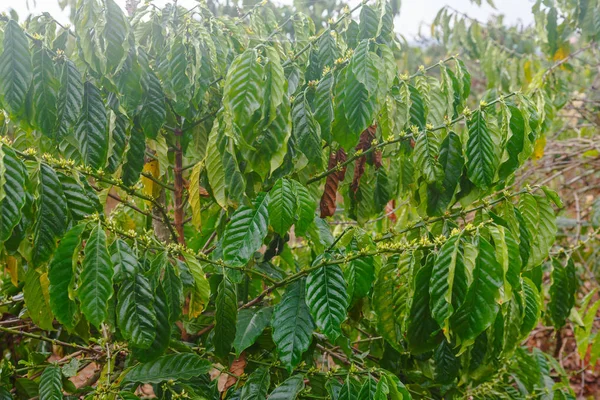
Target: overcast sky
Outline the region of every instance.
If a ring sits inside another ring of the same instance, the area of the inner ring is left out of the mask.
[[[486,4],[479,7],[472,4],[470,0],[403,0],[400,15],[395,22],[395,30],[410,39],[417,35],[421,25],[425,23],[422,33],[427,34],[430,30],[426,27],[434,18],[438,10],[444,6],[449,5],[458,10],[466,13],[472,17],[484,21],[494,14],[505,14],[505,20],[507,24],[522,23],[526,25],[532,23],[533,19],[531,12],[531,0],[495,0],[497,9],[495,10]],[[57,0],[0,0],[0,12],[8,11],[13,7],[22,19],[29,13],[37,14],[43,12],[48,12],[61,22],[68,22],[68,15],[60,10]],[[186,7],[196,5],[196,0],[178,0],[179,4]],[[172,1],[168,0],[153,0],[154,5],[160,6]],[[271,0],[277,3],[291,3],[293,0]],[[126,0],[116,0],[117,3],[124,7]],[[357,0],[350,0],[349,3],[356,3]]]

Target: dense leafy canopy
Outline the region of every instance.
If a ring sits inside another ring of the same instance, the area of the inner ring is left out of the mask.
[[[543,316],[558,330],[565,324],[575,303],[577,279],[570,254],[552,252],[557,230],[555,215],[562,205],[555,192],[543,185],[514,189],[515,175],[548,132],[551,117],[561,105],[548,96],[544,73],[530,86],[512,84],[483,64],[489,90],[475,88],[465,62],[455,55],[409,75],[392,23],[397,8],[384,0],[341,10],[327,23],[297,12],[282,20],[277,8],[260,2],[239,17],[220,16],[202,2],[189,11],[172,3],[162,8],[146,3],[126,15],[113,0],[77,1],[72,28],[60,26],[47,14],[22,24],[4,17],[0,22],[0,130],[0,256],[6,272],[0,291],[11,300],[0,309],[28,327],[24,334],[9,323],[1,332],[25,338],[0,365],[0,397],[55,399],[67,394],[89,398],[136,399],[145,383],[160,398],[293,399],[297,398],[382,399],[491,397],[528,398],[541,391],[559,398],[572,396],[567,384],[549,378],[555,361],[537,349],[532,353],[519,346]],[[432,29],[448,47],[468,47],[467,59],[492,60],[490,46],[482,50],[476,30],[446,8],[439,13]],[[597,40],[598,2],[572,2],[579,13],[574,23],[588,41]],[[542,47],[553,56],[562,46],[566,28],[556,28],[557,8],[536,6],[547,21]],[[78,387],[69,378],[92,362],[100,372]],[[541,285],[542,270],[551,271],[551,288]],[[49,360],[50,344],[60,348],[60,358]],[[25,379],[19,360],[29,371]]]

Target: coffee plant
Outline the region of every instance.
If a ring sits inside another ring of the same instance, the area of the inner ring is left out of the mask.
[[[554,121],[544,82],[556,67],[550,64],[538,85],[519,85],[503,75],[484,92],[472,90],[472,53],[454,55],[407,73],[401,70],[404,51],[392,27],[397,8],[382,0],[332,12],[328,23],[316,24],[303,12],[280,12],[263,1],[236,16],[218,15],[202,2],[189,10],[176,5],[131,5],[126,13],[112,0],[79,0],[74,8],[73,26],[63,26],[47,14],[19,21],[5,15],[0,22],[0,95],[2,143],[0,149],[0,257],[2,265],[0,341],[4,355],[0,368],[0,398],[179,399],[289,399],[574,398],[560,363],[537,348],[532,352],[520,346],[542,319],[559,330],[573,314],[578,284],[573,254],[580,245],[555,249],[556,212],[564,206],[556,192],[546,185],[514,185]],[[469,38],[462,18],[454,26],[447,8],[435,18],[449,48],[462,48]],[[547,37],[554,52],[562,39]],[[557,10],[538,5],[539,15]],[[541,278],[544,271],[551,273],[551,286]],[[592,15],[597,2],[585,1]]]

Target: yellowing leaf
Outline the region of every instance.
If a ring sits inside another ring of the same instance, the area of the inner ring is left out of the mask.
[[[7,268],[11,278],[11,283],[16,287],[18,287],[18,265],[16,257],[8,256],[6,260],[6,262]]]
[[[160,186],[151,179],[144,176],[141,177],[143,187],[143,191],[147,196],[151,196],[156,198],[160,193]],[[154,159],[144,164],[143,172],[150,175],[156,179],[158,179],[159,175],[159,161]]]
[[[553,61],[556,62],[566,59],[570,54],[570,53],[568,45],[564,44],[558,48],[553,57]]]
[[[546,138],[547,137],[543,136],[536,140],[534,147],[533,155],[532,156],[534,160],[538,160],[542,158],[544,154],[544,151],[546,143]]]
[[[523,65],[525,79],[528,84],[531,83],[532,79],[533,72],[532,71],[532,62],[529,60],[528,60],[524,63],[524,67]]]
[[[194,280],[195,285],[192,291],[189,307],[188,314],[190,318],[197,318],[204,309],[210,298],[210,285],[200,263],[193,254],[184,254],[184,258]]]
[[[203,167],[203,163],[199,161],[193,168],[190,176],[189,189],[189,201],[192,211],[192,223],[196,229],[201,230],[201,213],[200,190],[200,173]]]

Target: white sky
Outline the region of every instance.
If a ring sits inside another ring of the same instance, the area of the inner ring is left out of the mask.
[[[421,25],[425,24],[421,32],[426,36],[429,31],[427,25],[432,21],[438,10],[444,6],[449,5],[456,9],[482,21],[486,21],[491,16],[497,14],[505,14],[505,23],[510,24],[521,23],[527,26],[533,22],[533,17],[531,13],[531,0],[495,0],[496,10],[486,4],[479,7],[472,4],[470,0],[402,0],[401,15],[395,21],[395,30],[410,39],[417,35]],[[68,22],[68,14],[60,10],[57,0],[0,0],[0,12],[9,11],[12,7],[23,18],[30,13],[36,14],[44,12],[48,12],[58,20],[62,22]],[[179,4],[185,7],[195,5],[197,0],[178,0]],[[168,0],[153,0],[154,5],[160,6],[172,1]],[[293,0],[272,0],[272,1],[289,4]],[[116,0],[117,3],[124,7],[126,0]],[[351,0],[347,2],[356,4],[356,0]]]

